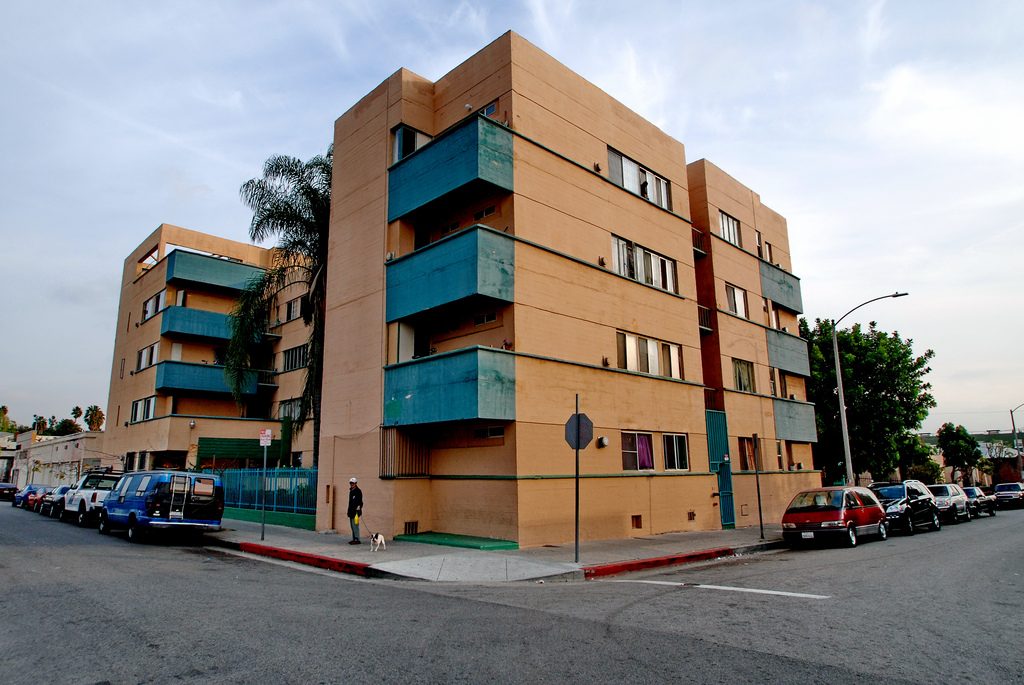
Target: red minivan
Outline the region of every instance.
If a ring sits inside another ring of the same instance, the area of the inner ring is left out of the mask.
[[[888,537],[885,511],[873,493],[866,488],[847,486],[813,488],[798,493],[787,508],[782,521],[784,540],[792,545],[823,540],[842,540],[849,547],[855,546],[860,535],[873,535],[884,541]]]

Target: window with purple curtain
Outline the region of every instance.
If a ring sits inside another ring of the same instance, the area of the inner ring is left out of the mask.
[[[652,435],[648,433],[623,432],[621,436],[622,444],[622,461],[624,470],[641,470],[654,468]]]
[[[654,464],[653,457],[652,436],[649,434],[637,434],[638,464],[638,469],[654,469]]]

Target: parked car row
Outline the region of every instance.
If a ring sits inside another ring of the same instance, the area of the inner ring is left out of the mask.
[[[168,470],[122,473],[105,470],[86,473],[74,485],[57,487],[30,485],[15,494],[12,504],[56,518],[72,520],[84,528],[95,524],[101,534],[108,534],[115,530],[125,530],[129,542],[134,542],[150,531],[176,529],[196,532],[219,530],[224,508],[224,494],[219,475]]]
[[[900,530],[910,535],[925,529],[939,531],[944,521],[954,523],[970,521],[983,513],[995,517],[999,492],[1021,492],[1016,500],[1024,502],[1024,488],[1003,488],[996,485],[996,496],[988,495],[976,487],[964,488],[956,484],[936,484],[927,486],[916,479],[898,482],[876,482],[867,487],[838,486],[809,489],[798,493],[787,508],[782,521],[784,540],[793,545],[822,541],[839,541],[853,548],[864,535],[885,541],[890,530]]]

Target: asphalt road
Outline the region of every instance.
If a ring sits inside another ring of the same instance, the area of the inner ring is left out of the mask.
[[[1024,631],[1024,511],[1014,511],[929,533],[863,544],[854,549],[822,549],[766,554],[730,561],[584,583],[470,585],[366,580],[235,556],[194,545],[134,544],[7,507],[0,504],[0,679],[7,683],[273,683],[406,682],[483,683],[728,682],[732,683],[1023,682],[1020,653]]]

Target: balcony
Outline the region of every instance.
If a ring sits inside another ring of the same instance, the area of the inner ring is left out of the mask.
[[[172,361],[165,361],[157,364],[155,390],[162,392],[184,392],[208,394],[230,395],[231,391],[223,366]],[[255,395],[257,390],[257,372],[253,371],[249,373],[243,388],[243,395]]]
[[[476,419],[503,420],[515,420],[515,357],[513,353],[482,347],[472,347],[386,367],[384,382],[384,426],[404,426]]]
[[[512,133],[486,117],[478,116],[470,119],[436,138],[390,168],[388,176],[388,222],[393,221],[427,205],[452,192],[475,185],[480,185],[513,191]]]
[[[208,311],[176,306],[171,306],[163,310],[162,315],[160,335],[165,336],[189,337],[216,340],[229,340],[231,335],[228,315]]]
[[[695,227],[692,227],[692,246],[696,257],[703,257],[707,255],[707,238],[704,232]]]
[[[712,319],[712,312],[708,307],[697,305],[699,330],[701,334],[708,334],[713,332]]]
[[[797,314],[802,313],[802,300],[800,282],[798,278],[778,267],[763,261],[760,264],[760,275],[762,295],[777,304]]]
[[[817,442],[814,405],[804,402],[773,398],[773,408],[776,437],[783,440],[801,442]]]
[[[773,329],[766,329],[766,336],[769,361],[769,365],[787,372],[806,377],[810,375],[808,346],[807,341],[797,336]]]
[[[484,227],[477,227],[463,231],[388,263],[386,277],[386,319],[391,322],[447,304],[475,296],[483,296],[506,302],[512,302],[514,291],[514,241],[506,235]]]
[[[166,282],[170,283],[174,282],[204,286],[233,291],[239,291],[245,288],[252,279],[262,274],[264,269],[243,263],[175,249],[166,258],[167,263]]]

